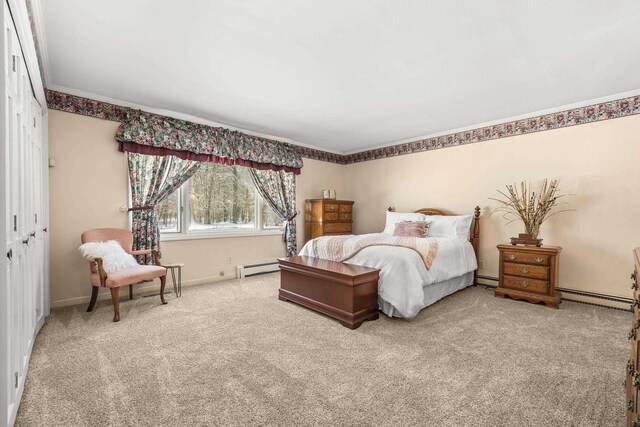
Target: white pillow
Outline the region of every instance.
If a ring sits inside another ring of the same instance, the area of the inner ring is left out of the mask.
[[[473,216],[469,215],[450,216],[444,215],[426,215],[425,218],[427,221],[431,221],[427,236],[430,237],[456,237],[468,240]]]
[[[80,246],[79,249],[85,258],[103,258],[103,268],[108,273],[113,273],[130,267],[137,266],[138,264],[134,257],[126,252],[116,240],[109,240],[111,241],[97,242],[89,242]]]
[[[395,230],[396,223],[403,221],[424,221],[426,216],[421,213],[405,213],[391,212],[387,211],[386,220],[386,224],[383,233],[393,235]]]

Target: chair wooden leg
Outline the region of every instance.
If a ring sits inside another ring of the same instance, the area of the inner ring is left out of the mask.
[[[130,300],[133,300],[133,285],[129,285],[129,296]]]
[[[114,316],[113,321],[117,323],[120,319],[119,306],[119,287],[115,287],[110,289],[114,308]]]
[[[161,283],[160,296],[162,304],[167,304],[167,303],[164,298],[164,294],[166,282],[166,275],[161,277],[160,278]]]
[[[92,293],[89,305],[87,309],[87,312],[91,312],[93,310],[97,300],[98,292],[99,288],[95,286],[92,286]]]

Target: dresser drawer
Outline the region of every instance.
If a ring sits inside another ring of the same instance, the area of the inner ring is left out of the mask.
[[[339,220],[342,221],[351,221],[352,219],[352,214],[350,213],[341,213],[343,212],[339,213]]]
[[[327,223],[329,224],[324,224],[324,228],[323,228],[325,233],[331,233],[335,232],[344,233],[350,233],[351,231],[351,223]]]
[[[339,211],[342,212],[352,212],[352,205],[350,204],[340,204],[339,207]]]
[[[324,220],[327,221],[335,221],[339,220],[339,218],[340,214],[337,212],[325,212],[324,216]]]
[[[503,265],[504,274],[509,275],[515,275],[524,277],[528,277],[540,279],[548,279],[548,274],[549,268],[547,267],[524,264],[505,262]]]
[[[512,276],[505,275],[503,279],[502,286],[507,288],[521,290],[531,292],[546,294],[548,293],[548,288],[549,282],[541,280],[520,277]]]
[[[324,206],[324,211],[327,212],[338,212],[339,210],[339,205],[336,203],[325,203]]]
[[[546,266],[549,265],[549,255],[527,253],[511,251],[504,251],[503,254],[503,260],[511,262],[524,263],[538,265],[542,265]]]

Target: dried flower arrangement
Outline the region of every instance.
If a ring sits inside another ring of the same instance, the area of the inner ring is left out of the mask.
[[[557,194],[559,180],[552,180],[549,182],[546,178],[538,191],[532,190],[529,182],[524,181],[520,183],[520,191],[515,184],[506,186],[507,192],[497,191],[504,197],[503,199],[495,198],[489,198],[501,204],[490,213],[501,212],[508,225],[515,221],[522,221],[525,227],[525,234],[520,234],[519,238],[512,238],[512,244],[519,243],[541,245],[542,239],[538,239],[540,227],[547,219],[559,213],[573,210],[575,209],[564,209],[551,213],[552,209],[560,204],[557,200],[567,195]]]

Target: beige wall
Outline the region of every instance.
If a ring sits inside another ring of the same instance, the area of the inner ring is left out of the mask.
[[[561,191],[576,194],[566,199],[577,211],[557,215],[543,225],[541,233],[544,243],[563,247],[560,264],[560,287],[631,297],[628,278],[632,269],[631,248],[640,245],[640,196],[640,115],[623,118],[415,154],[349,165],[346,170],[346,197],[356,199],[355,220],[355,233],[381,231],[384,226],[386,207],[395,206],[398,211],[411,211],[424,207],[438,207],[457,213],[472,213],[475,205],[482,207],[480,260],[484,261],[483,275],[498,276],[498,255],[495,246],[522,231],[519,224],[506,225],[499,214],[489,217],[489,212],[497,204],[488,198],[497,196],[496,190],[523,179],[538,181],[544,178],[559,178]]]
[[[51,297],[52,307],[87,302],[91,289],[88,283],[88,266],[80,256],[78,250],[80,235],[85,230],[98,227],[128,227],[127,215],[118,211],[119,207],[127,205],[128,193],[127,173],[124,155],[118,151],[114,138],[118,123],[49,109],[49,134],[50,156],[57,164],[50,168]],[[208,282],[234,277],[236,265],[273,260],[286,254],[282,236],[266,236],[200,239],[162,242],[163,260],[184,262],[183,281],[185,285]],[[297,180],[297,206],[304,212],[304,198],[318,198],[322,188],[334,188],[340,196],[344,193],[342,185],[345,166],[305,159],[304,166]],[[303,216],[299,217],[297,229],[299,245],[302,245],[304,231]]]
[[[383,228],[386,208],[394,205],[398,211],[410,211],[423,207],[439,207],[455,213],[471,213],[475,205],[483,207],[480,258],[484,263],[481,275],[497,276],[497,252],[495,246],[521,231],[518,223],[507,227],[499,215],[487,215],[496,204],[490,200],[503,185],[526,179],[561,178],[561,190],[576,195],[567,199],[577,211],[558,215],[542,227],[544,243],[562,246],[560,283],[562,287],[630,297],[628,276],[631,269],[630,249],[640,245],[640,227],[637,219],[640,203],[637,191],[640,175],[640,115],[416,154],[344,166],[307,159],[297,182],[297,207],[303,211],[304,199],[320,197],[321,188],[335,188],[339,198],[355,200],[355,233],[379,231]],[[118,123],[50,110],[50,156],[57,164],[50,169],[51,231],[51,298],[53,306],[86,302],[90,291],[87,279],[88,267],[78,254],[79,236],[86,229],[105,226],[128,227],[127,216],[117,210],[127,204],[127,177],[124,156],[117,151],[113,137]],[[233,277],[236,265],[272,260],[285,254],[281,236],[260,236],[163,242],[163,259],[186,262],[183,281],[188,285]],[[298,241],[300,248],[304,238],[302,215],[298,223]]]

